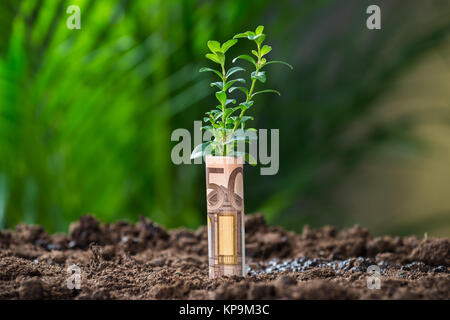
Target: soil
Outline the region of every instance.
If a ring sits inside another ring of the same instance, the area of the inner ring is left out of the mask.
[[[229,277],[212,280],[208,279],[207,256],[207,232],[204,226],[193,232],[184,228],[168,231],[143,216],[137,224],[119,222],[112,224],[100,224],[93,216],[84,216],[70,226],[69,234],[48,235],[40,226],[18,225],[14,231],[4,230],[0,232],[0,299],[7,299],[450,299],[450,238],[419,239],[415,237],[372,237],[367,230],[358,226],[342,231],[328,226],[315,230],[305,227],[301,235],[287,231],[277,226],[267,226],[262,215],[249,215],[246,219],[246,252],[249,271],[247,278]],[[380,289],[368,289],[368,268],[373,265],[379,266]],[[75,281],[68,268],[74,264],[80,268],[81,276],[80,289],[73,288]]]

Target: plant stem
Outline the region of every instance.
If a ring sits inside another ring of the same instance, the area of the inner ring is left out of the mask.
[[[225,113],[226,105],[226,100],[225,103],[222,103],[222,126],[223,130],[222,135],[222,145],[225,145],[226,133],[225,135],[226,125],[226,116],[225,118],[226,112]],[[222,82],[223,88],[222,86],[222,91],[225,92],[225,88],[227,77],[226,79],[226,74],[224,66],[224,64],[222,64],[222,73],[223,77],[222,78],[223,81]],[[224,155],[224,150],[225,149],[221,150],[221,154]]]
[[[246,102],[247,103],[249,102],[252,96],[256,81],[256,78],[252,80],[252,83],[249,91],[247,95]],[[256,66],[255,73],[258,73],[260,69],[261,54],[260,49],[260,44],[257,44],[258,54],[258,60]],[[233,134],[237,129],[237,128],[241,123],[242,117],[244,116],[245,112],[246,111],[242,110],[239,116],[239,120],[236,122],[231,134]]]

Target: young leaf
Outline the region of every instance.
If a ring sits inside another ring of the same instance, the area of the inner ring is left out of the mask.
[[[224,112],[218,112],[214,117],[214,119],[215,121],[220,118],[222,117],[223,113]]]
[[[261,56],[263,56],[270,52],[272,49],[272,47],[268,45],[264,45],[261,49]]]
[[[247,37],[249,40],[253,40],[253,39],[256,35],[255,33],[251,31],[247,31],[246,33]]]
[[[218,71],[211,68],[204,67],[200,69],[199,72],[212,72],[216,73],[222,80],[222,74]]]
[[[222,91],[218,91],[217,93],[216,91],[216,98],[218,99],[222,106],[223,105],[224,105],[227,99],[227,97],[226,92]]]
[[[215,109],[210,111],[209,111],[204,114],[209,115],[214,115],[218,113],[219,112],[221,111]]]
[[[251,77],[252,79],[256,79],[263,83],[267,82],[266,81],[266,79],[265,72],[263,71],[255,71],[251,73]]]
[[[268,90],[264,90],[253,93],[251,97],[253,98],[255,95],[265,93],[275,93],[279,95],[279,96],[281,95],[279,91],[271,89],[266,89]]]
[[[244,111],[248,109],[253,105],[253,101],[248,101],[250,102],[243,102],[238,106],[241,106],[241,109]]]
[[[244,68],[240,67],[233,67],[231,68],[227,71],[226,76],[227,78],[236,72],[241,71],[247,71]]]
[[[234,39],[242,38],[246,38],[248,37],[247,33],[238,33],[240,34],[236,34],[233,38]]]
[[[235,57],[232,61],[234,64],[236,60],[241,59],[246,60],[250,62],[254,65],[256,66],[256,62],[253,57],[252,57],[248,55],[241,55],[237,57]]]
[[[233,117],[229,118],[227,118],[226,123],[227,124],[234,124],[234,120],[231,118],[235,118]]]
[[[288,63],[287,63],[283,61],[270,61],[266,63],[265,62],[264,66],[267,65],[275,63],[278,63],[283,64],[287,66],[292,70],[293,70],[293,66]]]
[[[254,40],[255,40],[256,43],[260,45],[261,44],[262,44],[265,39],[265,34],[259,34],[261,35],[257,35]]]
[[[248,37],[249,40],[256,40],[262,37],[266,37],[264,36],[266,35],[262,34],[257,35],[253,33],[251,34],[249,34]]]
[[[206,142],[196,146],[192,152],[191,155],[190,159],[194,159],[203,156],[207,148],[212,142],[213,141],[209,141],[207,142]]]
[[[242,92],[247,96],[248,94],[248,89],[244,87],[232,87],[230,88],[229,88],[228,92],[231,93],[235,90],[236,90],[236,89],[241,91]]]
[[[259,56],[257,51],[255,50],[251,50],[252,54],[256,56],[258,59]]]
[[[215,87],[214,86],[218,88],[219,90],[223,90],[223,82],[214,82],[210,84],[211,87]]]
[[[250,116],[243,116],[241,120],[241,122],[245,122],[249,120],[254,120],[254,118]]]
[[[236,100],[234,99],[227,99],[225,103],[225,107],[226,106],[231,103],[235,104],[236,102]],[[227,110],[229,110],[228,108]]]
[[[256,35],[262,34],[263,30],[264,30],[264,26],[261,25],[257,27],[255,31]]]
[[[222,64],[221,61],[217,55],[211,53],[207,53],[209,54],[206,54],[206,58],[210,59],[211,60],[216,63],[221,64]]]
[[[241,78],[237,78],[239,79],[230,80],[232,81],[227,82],[224,88],[225,91],[232,85],[237,82],[245,83],[245,79]]]
[[[208,40],[207,45],[212,52],[214,53],[220,51],[221,51],[221,46],[219,42],[217,41],[209,41]]]
[[[235,111],[234,108],[227,108],[225,112],[225,116],[228,117]]]
[[[233,37],[233,39],[242,38],[246,38],[250,40],[254,40],[252,39],[257,35],[254,32],[250,31],[246,31],[245,33],[241,33],[237,34]]]
[[[226,53],[227,50],[237,43],[237,40],[236,39],[232,39],[227,41],[221,46],[221,51],[224,53]]]

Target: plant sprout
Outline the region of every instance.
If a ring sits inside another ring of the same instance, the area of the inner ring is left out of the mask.
[[[200,68],[199,72],[214,72],[221,80],[210,84],[219,90],[215,94],[219,104],[216,109],[206,112],[203,121],[207,124],[201,128],[211,132],[214,139],[196,146],[191,155],[192,159],[208,154],[219,156],[243,156],[247,162],[256,163],[249,154],[235,151],[238,141],[249,142],[251,137],[241,134],[244,130],[257,131],[253,128],[246,128],[246,122],[254,118],[245,114],[254,104],[253,98],[257,95],[265,93],[275,93],[281,95],[277,90],[269,89],[255,91],[258,82],[264,84],[266,80],[266,71],[262,70],[268,65],[277,63],[285,65],[292,69],[291,65],[283,61],[275,60],[268,61],[265,57],[273,48],[263,43],[266,37],[264,33],[264,26],[258,26],[255,31],[249,31],[237,34],[231,39],[222,44],[217,41],[208,41],[207,45],[211,52],[206,54],[207,58],[220,66],[219,70],[207,67]],[[240,72],[247,72],[244,68],[237,66],[226,69],[226,52],[237,43],[239,38],[246,38],[256,44],[256,50],[250,50],[253,56],[245,54],[237,56],[232,61],[233,65],[238,60],[244,60],[250,63],[255,68],[250,74],[250,87],[245,86],[246,80],[242,78],[231,79],[232,76]],[[228,94],[236,90],[240,91],[245,95],[241,102],[229,98]]]

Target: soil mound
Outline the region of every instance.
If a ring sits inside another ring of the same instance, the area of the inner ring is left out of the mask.
[[[246,278],[233,277],[209,280],[207,270],[207,232],[205,226],[193,231],[182,228],[168,231],[147,218],[141,217],[138,223],[119,222],[111,224],[102,224],[92,216],[86,215],[70,226],[69,234],[57,234],[50,236],[39,226],[18,225],[15,230],[4,230],[0,232],[0,299],[450,299],[450,242],[448,238],[419,239],[415,237],[372,237],[368,230],[357,226],[343,231],[329,226],[314,230],[306,226],[301,234],[287,231],[280,227],[267,225],[262,215],[247,215],[246,220],[246,251],[249,274]],[[73,264],[79,272],[80,287],[72,285],[78,275],[73,273]],[[379,279],[380,289],[369,289],[368,285],[375,283],[374,277]],[[379,274],[368,273],[369,267],[376,268]]]

